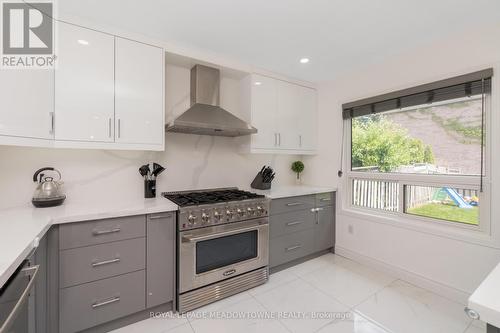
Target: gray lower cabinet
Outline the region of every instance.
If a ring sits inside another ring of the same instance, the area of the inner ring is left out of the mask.
[[[59,303],[60,309],[60,332],[77,332],[90,327],[145,309],[145,270],[131,273],[90,283],[83,284],[78,286],[62,289],[60,293]]]
[[[152,214],[147,217],[147,243],[146,270],[147,274],[146,281],[146,304],[148,308],[172,301],[174,296],[175,280],[174,272],[175,248],[175,224],[174,213],[165,213],[161,214]]]
[[[292,261],[323,251],[334,248],[335,239],[335,192],[329,192],[320,194],[276,199],[271,201],[270,220],[270,267],[273,268]]]
[[[158,306],[168,307],[173,303],[175,274],[175,213],[167,212],[155,214],[124,217],[73,223],[55,226],[49,232],[48,238],[47,275],[47,333],[73,333],[85,330],[107,330],[100,325],[119,319],[111,325],[118,325],[130,318],[136,318],[141,311]]]
[[[316,208],[318,209],[316,216],[316,223],[314,229],[314,248],[316,252],[330,248],[334,247],[335,233],[335,211],[333,206],[324,206]]]

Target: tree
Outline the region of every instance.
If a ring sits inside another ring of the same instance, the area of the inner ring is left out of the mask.
[[[399,125],[379,115],[356,118],[352,120],[352,164],[353,168],[375,166],[381,171],[386,172],[392,171],[398,167],[404,165],[409,165],[417,163],[433,163],[434,157],[431,146],[424,144],[421,140],[411,137],[408,133],[408,131]]]

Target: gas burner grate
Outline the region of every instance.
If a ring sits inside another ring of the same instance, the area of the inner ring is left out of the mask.
[[[210,204],[233,201],[238,201],[259,198],[264,198],[265,196],[250,192],[236,189],[226,189],[224,190],[209,190],[205,191],[183,192],[169,192],[161,193],[164,197],[172,201],[180,207],[188,206]]]

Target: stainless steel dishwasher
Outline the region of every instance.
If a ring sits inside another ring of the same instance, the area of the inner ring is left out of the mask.
[[[0,290],[0,333],[36,333],[36,326],[34,294],[34,287],[37,279],[40,266],[32,264],[31,258],[22,261],[23,262]]]

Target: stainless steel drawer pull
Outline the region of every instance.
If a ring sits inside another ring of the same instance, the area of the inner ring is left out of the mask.
[[[168,215],[151,215],[150,214],[149,219],[152,220],[158,219],[169,218],[173,216],[170,214]]]
[[[302,248],[302,245],[299,244],[299,245],[292,246],[285,249],[286,253],[287,252],[295,250]]]
[[[114,303],[120,301],[120,297],[118,296],[101,301],[97,302],[96,302],[92,304],[92,308],[94,308],[94,309],[102,306]]]
[[[116,259],[112,259],[98,262],[91,263],[92,267],[97,267],[109,264],[116,263],[120,262],[122,260],[119,258],[114,258]]]
[[[303,205],[303,203],[301,202],[293,202],[291,203],[287,203],[286,206],[296,206]]]
[[[92,232],[95,236],[108,234],[120,232],[121,230],[121,228],[119,227],[114,228],[109,230],[95,230]]]
[[[331,198],[321,198],[320,201],[325,202],[331,201]]]
[[[295,222],[290,222],[286,223],[286,226],[290,226],[297,225],[303,223],[303,221],[293,221]]]

